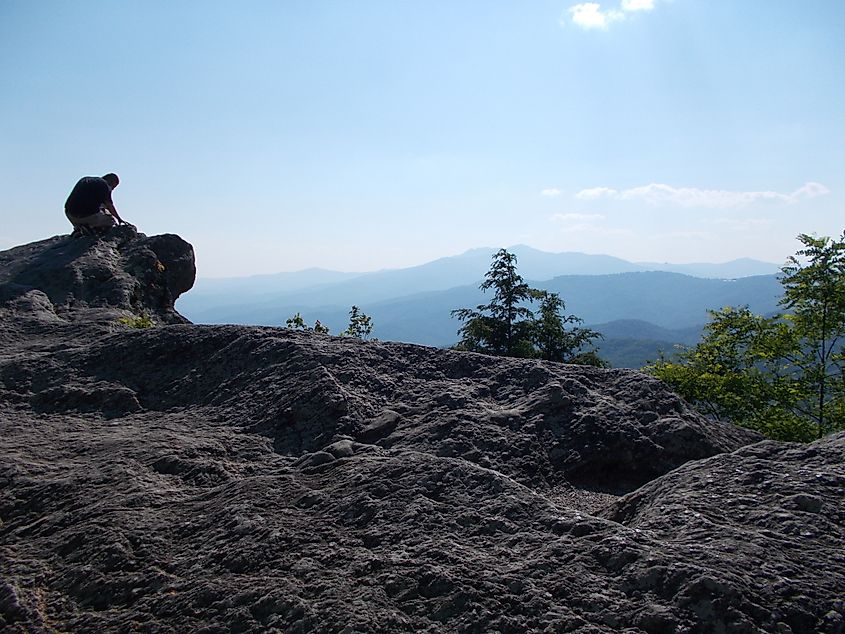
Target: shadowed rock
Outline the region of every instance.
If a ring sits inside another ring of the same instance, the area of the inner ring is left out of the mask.
[[[804,446],[765,441],[747,430],[705,420],[654,379],[638,373],[491,357],[403,344],[368,342],[269,328],[175,325],[132,331],[105,320],[143,306],[165,322],[180,322],[171,302],[193,280],[193,259],[176,236],[148,238],[127,233],[84,244],[58,238],[0,253],[0,464],[0,630],[14,632],[75,631],[406,632],[843,632],[845,485],[845,434]],[[52,243],[66,256],[53,260],[54,277],[45,274]],[[173,275],[147,273],[152,255]]]
[[[174,234],[149,237],[137,233],[133,227],[125,225],[112,228],[104,237],[81,237],[59,236],[0,252],[0,303],[18,312],[29,310],[42,318],[51,319],[56,315],[68,320],[111,321],[121,316],[147,314],[163,323],[189,323],[174,308],[175,299],[192,287],[196,276],[193,247]]]

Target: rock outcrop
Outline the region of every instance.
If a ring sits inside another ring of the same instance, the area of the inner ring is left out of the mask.
[[[82,237],[58,236],[0,253],[0,301],[9,309],[32,313],[49,320],[58,317],[66,320],[107,323],[121,317],[146,315],[161,323],[188,323],[186,319],[175,311],[174,304],[179,295],[189,290],[194,284],[196,273],[193,248],[176,235],[144,236],[128,225],[114,227],[104,237]]]
[[[194,281],[191,248],[174,236],[146,237],[125,233],[86,243],[55,239],[0,254],[0,630],[14,632],[74,631],[333,632],[442,631],[487,632],[844,632],[845,433],[805,446],[763,441],[754,433],[704,419],[655,380],[638,373],[498,358],[396,343],[368,342],[279,329],[181,324],[172,301]],[[115,317],[143,311],[170,325],[134,330],[114,324]],[[45,267],[50,248],[66,254]]]

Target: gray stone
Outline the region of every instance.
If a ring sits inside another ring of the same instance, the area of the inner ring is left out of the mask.
[[[798,510],[810,513],[817,513],[821,511],[823,503],[821,499],[816,496],[803,493],[791,496],[787,499],[787,503]]]
[[[174,309],[173,300],[193,282],[193,252],[176,236],[148,238],[123,227],[102,239],[59,237],[0,253],[0,630],[16,633],[56,631],[354,632],[843,632],[845,432],[805,446],[763,440],[752,432],[702,418],[656,380],[632,371],[588,368],[266,328],[190,325]],[[144,310],[162,326],[137,331],[116,326],[114,319]]]

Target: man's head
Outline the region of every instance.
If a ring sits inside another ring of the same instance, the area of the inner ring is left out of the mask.
[[[112,189],[116,188],[119,183],[119,179],[117,175],[113,173],[108,173],[101,177],[106,181],[110,187]]]

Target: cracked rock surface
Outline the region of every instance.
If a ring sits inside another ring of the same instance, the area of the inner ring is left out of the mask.
[[[0,252],[0,630],[11,632],[666,632],[844,632],[845,433],[804,446],[762,440],[753,432],[703,419],[656,380],[633,371],[595,369],[265,328],[187,325],[171,304],[188,283],[194,259],[172,236],[170,256],[152,248],[157,237],[127,236],[75,244],[65,282],[41,283],[31,269],[59,239]],[[131,331],[112,320],[130,310],[135,302],[155,310],[159,327]],[[149,270],[130,255],[147,249],[175,276],[170,281],[146,254]]]

